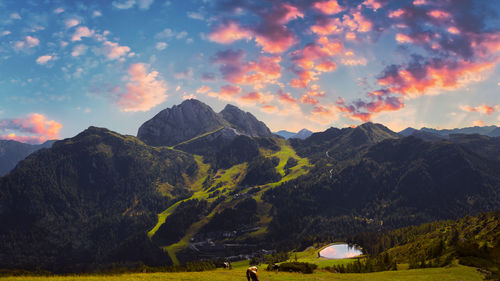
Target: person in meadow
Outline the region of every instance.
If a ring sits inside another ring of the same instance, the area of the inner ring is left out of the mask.
[[[254,281],[258,281],[257,267],[255,266],[251,266],[253,267],[249,267],[246,272],[247,281],[251,281],[250,280]]]

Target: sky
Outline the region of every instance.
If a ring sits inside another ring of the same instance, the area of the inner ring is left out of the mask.
[[[250,112],[269,126],[272,131],[309,129],[314,131],[358,125],[369,121],[384,124],[396,132],[408,127],[454,128],[458,127],[500,125],[500,6],[496,0],[292,0],[284,1],[262,0],[245,1],[211,0],[116,0],[112,1],[0,0],[0,138],[33,143],[71,137],[91,126],[105,127],[123,134],[136,135],[139,126],[162,110],[192,98],[200,99],[218,112],[230,103]]]

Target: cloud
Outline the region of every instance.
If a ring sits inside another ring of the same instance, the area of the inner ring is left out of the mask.
[[[230,85],[223,85],[225,86],[221,86],[219,94],[221,96],[233,96],[238,94],[241,93],[242,89],[238,86]]]
[[[97,10],[95,11],[93,11],[92,16],[93,17],[95,18],[98,17],[102,16],[102,12],[101,12]]]
[[[484,126],[484,121],[476,120],[478,121],[473,121],[473,125],[476,126]]]
[[[91,37],[95,34],[94,30],[92,30],[85,26],[79,26],[75,31],[71,38],[72,43],[73,42],[82,40],[82,37]]]
[[[129,53],[131,49],[127,46],[120,46],[118,43],[109,41],[105,41],[102,46],[100,50],[101,53],[105,55],[108,59],[113,60],[118,59],[125,56]]]
[[[301,103],[306,104],[315,105],[319,103],[319,101],[317,99],[313,98],[308,95],[303,95],[300,100]]]
[[[208,39],[215,42],[223,44],[229,44],[242,39],[249,40],[255,40],[256,44],[261,47],[264,52],[275,54],[281,54],[297,43],[297,38],[293,32],[289,30],[286,26],[288,22],[304,16],[303,12],[299,8],[288,3],[276,3],[267,9],[263,9],[255,7],[245,6],[250,11],[256,14],[260,20],[260,22],[246,26],[242,26],[237,22],[233,20],[225,20],[214,28],[208,35]],[[240,9],[243,7],[237,7]]]
[[[5,30],[1,32],[0,35],[1,36],[5,36],[11,34],[11,31],[7,30]]]
[[[314,122],[325,125],[330,124],[334,121],[338,119],[338,111],[336,107],[331,105],[324,105],[316,104],[310,114],[309,119]]]
[[[166,42],[157,42],[155,48],[160,51],[166,49],[168,45]]]
[[[330,1],[323,1],[314,3],[314,8],[325,14],[330,15],[336,14],[342,12],[344,9],[340,6],[336,0],[332,0]]]
[[[59,14],[64,12],[65,10],[63,8],[59,7],[60,8],[56,8],[53,12],[56,14]]]
[[[478,112],[482,114],[484,114],[491,115],[493,112],[498,111],[499,107],[498,105],[491,106],[489,105],[483,104],[475,107],[470,106],[468,105],[464,105],[460,106],[460,109],[467,112]]]
[[[295,104],[297,103],[297,99],[292,97],[290,93],[284,93],[281,91],[277,93],[278,97],[278,101],[281,103],[286,104]]]
[[[65,21],[65,25],[68,30],[70,28],[76,26],[80,24],[80,21],[76,19],[66,19]]]
[[[138,5],[139,9],[144,10],[148,10],[150,7],[154,2],[154,0],[138,0]]]
[[[0,130],[6,133],[0,137],[4,139],[9,139],[31,143],[41,143],[48,140],[59,138],[59,132],[63,125],[53,120],[49,120],[44,114],[34,113],[24,117],[13,119],[0,119]]]
[[[265,105],[261,106],[261,111],[268,113],[268,114],[272,114],[278,112],[278,107],[277,107],[273,105]]]
[[[261,56],[257,58],[257,60],[246,62],[245,61],[246,52],[240,49],[238,50],[230,50],[221,51],[217,52],[212,58],[212,62],[220,65],[219,69],[225,80],[232,83],[246,85],[254,85],[254,88],[258,89],[262,88],[264,84],[275,84],[281,76],[281,57],[277,56]]]
[[[392,95],[389,91],[385,90],[379,90],[377,91],[373,91],[367,94],[369,100],[365,101],[360,99],[355,101],[351,104],[347,105],[343,99],[339,98],[337,101],[337,109],[341,112],[345,113],[347,117],[355,120],[359,120],[365,122],[369,121],[373,116],[374,114],[382,112],[391,111],[396,111],[404,107],[403,98]]]
[[[13,13],[10,15],[10,19],[17,20],[19,20],[23,18],[18,14],[20,13]]]
[[[50,55],[44,55],[42,56],[41,56],[36,59],[36,63],[42,65],[44,65],[48,63],[50,61],[54,61],[52,60],[58,59],[54,56]]]
[[[136,1],[134,0],[125,0],[121,1],[113,1],[112,4],[115,8],[120,9],[129,9],[133,7],[136,3]]]
[[[250,92],[238,98],[238,101],[243,104],[249,105],[262,104],[266,104],[271,102],[274,98],[274,96],[270,94],[266,94],[259,92],[253,91],[255,92]]]
[[[81,44],[74,46],[72,53],[71,51],[71,55],[74,57],[77,57],[83,54],[85,54],[88,48],[86,45]]]
[[[116,87],[111,90],[111,94],[112,98],[122,111],[128,112],[147,111],[156,106],[164,102],[167,98],[167,85],[165,81],[159,79],[157,70],[148,72],[147,66],[142,63],[131,64],[128,70],[128,81],[123,90],[121,87]]]
[[[211,89],[211,88],[207,86],[203,86],[199,88],[196,91],[196,93],[200,94],[198,93],[204,94],[210,91]]]
[[[17,50],[27,49],[35,47],[39,45],[40,43],[39,39],[35,37],[29,35],[25,37],[24,37],[22,41],[18,41],[14,43],[14,49]]]

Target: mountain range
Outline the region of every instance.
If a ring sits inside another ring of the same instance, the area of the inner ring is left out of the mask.
[[[397,134],[381,124],[366,123],[354,128],[330,129],[312,134],[305,139],[293,138],[286,140],[271,133],[268,127],[251,114],[229,104],[218,114],[207,105],[196,100],[186,100],[182,104],[163,110],[139,128],[137,137],[122,135],[104,128],[91,127],[74,137],[55,142],[51,148],[39,150],[31,154],[0,180],[0,268],[46,269],[56,272],[94,271],[99,265],[116,263],[157,265],[176,264],[201,259],[223,257],[232,259],[242,255],[253,255],[261,249],[280,250],[305,247],[315,242],[346,238],[362,232],[385,230],[443,219],[450,219],[500,209],[500,139],[483,135],[450,134],[447,138]]]
[[[35,145],[24,143],[12,140],[0,140],[0,176],[4,175],[11,171],[16,165],[20,161],[27,157],[30,154],[40,149],[45,148],[50,148],[55,141],[55,140],[46,141],[43,144]]]
[[[282,137],[286,139],[294,138],[301,139],[305,139],[310,136],[313,132],[305,128],[296,133],[284,130],[281,130],[277,132],[275,132],[275,134]]]

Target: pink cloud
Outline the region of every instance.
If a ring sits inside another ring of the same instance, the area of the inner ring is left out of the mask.
[[[219,26],[208,35],[208,38],[212,41],[223,44],[229,44],[235,41],[243,39],[251,40],[253,36],[252,32],[249,30],[240,26],[235,22],[229,22]]]
[[[221,65],[220,70],[223,76],[224,80],[235,84],[252,85],[257,89],[262,88],[264,84],[275,84],[281,76],[281,68],[280,64],[281,60],[281,56],[261,56],[257,58],[257,60],[246,62],[244,60],[246,53],[241,50],[234,51],[230,50],[219,52],[213,57],[212,61]]]
[[[127,46],[119,46],[119,44],[115,42],[107,41],[105,41],[102,46],[101,51],[108,59],[113,60],[120,58],[120,57],[125,56],[129,53],[131,49]]]
[[[148,72],[146,65],[142,63],[131,64],[128,70],[129,78],[128,76],[129,82],[125,85],[126,90],[115,89],[114,93],[114,98],[116,103],[122,111],[128,112],[147,111],[163,102],[167,99],[166,90],[167,92],[167,84],[163,80],[159,79],[157,71]]]
[[[242,89],[238,86],[228,85],[223,85],[225,86],[221,86],[219,95],[220,94],[222,96],[233,96],[238,94],[241,93]]]
[[[28,35],[22,41],[18,41],[14,43],[14,48],[17,50],[32,48],[38,46],[40,43],[39,39]]]
[[[72,42],[77,41],[81,41],[82,39],[82,37],[91,37],[95,34],[94,30],[90,30],[88,27],[84,26],[81,26],[77,28],[71,38],[71,40]]]
[[[56,58],[55,56],[49,55],[45,55],[41,56],[36,59],[36,63],[42,65],[43,65],[47,63],[52,60],[55,60]]]
[[[403,98],[391,95],[391,93],[386,90],[381,90],[377,91],[373,91],[367,94],[367,96],[371,101],[366,101],[358,100],[349,105],[342,99],[337,99],[337,108],[340,112],[344,112],[346,116],[354,120],[359,120],[365,122],[369,121],[373,115],[382,112],[391,111],[395,111],[399,110],[404,107]]]
[[[451,14],[445,11],[439,10],[432,10],[427,13],[429,16],[438,19],[449,19],[451,16]]]
[[[338,119],[338,110],[334,107],[336,106],[324,105],[320,105],[318,104],[314,106],[313,111],[312,109],[309,119],[317,123],[324,124],[324,125],[329,124]]]
[[[297,103],[297,99],[292,97],[290,94],[291,93],[285,93],[279,92],[278,95],[278,101],[283,102],[281,103],[295,104]]]
[[[383,7],[382,3],[377,0],[365,0],[362,4],[366,6],[368,8],[372,9],[373,11],[377,11],[379,9]]]
[[[300,100],[301,103],[306,104],[315,105],[319,103],[319,101],[318,100],[307,95],[303,95]]]
[[[478,121],[473,121],[473,125],[476,126],[484,126],[484,121],[476,120]]]
[[[56,139],[59,137],[59,132],[63,125],[53,120],[48,120],[44,114],[34,113],[25,117],[14,119],[0,119],[0,131],[9,132],[1,137],[4,139],[9,139],[31,143],[41,143],[47,140]]]
[[[281,11],[282,16],[278,16],[278,18],[277,22],[280,24],[285,24],[292,20],[299,18],[303,18],[305,16],[304,15],[298,8],[287,3],[283,3],[281,7],[282,11],[282,13]]]
[[[330,15],[336,14],[342,12],[344,9],[340,6],[336,0],[330,0],[332,1],[327,1],[317,2],[313,5],[316,9],[325,14]]]
[[[405,13],[406,12],[402,9],[399,9],[395,10],[389,13],[388,17],[391,18],[398,18],[404,15]]]
[[[72,27],[76,26],[80,24],[79,20],[75,19],[66,19],[65,21],[65,25],[67,29],[68,29]]]
[[[322,35],[340,34],[343,30],[343,26],[339,18],[328,18],[326,19],[322,19],[315,24],[315,25],[311,26],[311,31],[317,34]]]
[[[253,91],[255,92],[250,92],[240,97],[239,98],[240,102],[244,104],[251,105],[257,103],[261,104],[265,104],[270,102],[273,100],[274,96],[270,95],[262,94],[264,93]]]

